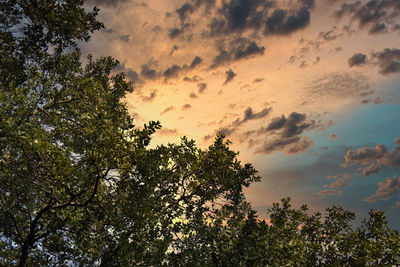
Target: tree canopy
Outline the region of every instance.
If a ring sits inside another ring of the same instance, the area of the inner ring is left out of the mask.
[[[80,0],[10,0],[0,2],[0,264],[26,266],[92,265],[109,266],[232,266],[290,266],[294,265],[321,266],[385,266],[400,263],[400,233],[388,227],[384,213],[374,210],[370,211],[370,219],[354,230],[350,225],[355,214],[335,206],[327,209],[325,218],[320,214],[309,215],[306,205],[298,209],[292,209],[289,198],[269,209],[270,221],[258,219],[257,214],[245,200],[243,188],[261,179],[252,165],[241,163],[223,135],[218,135],[212,145],[206,149],[199,149],[193,140],[182,138],[180,143],[150,147],[151,136],[162,125],[152,121],[142,127],[136,127],[123,98],[133,90],[133,85],[125,80],[125,74],[112,71],[119,62],[109,57],[93,59],[90,55],[86,64],[82,64],[77,42],[89,40],[91,32],[101,29],[103,25],[96,20],[98,9],[87,11]]]

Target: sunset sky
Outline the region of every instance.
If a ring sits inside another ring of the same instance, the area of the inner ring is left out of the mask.
[[[313,212],[322,210],[332,204],[337,204],[356,212],[359,218],[367,217],[369,209],[380,209],[385,211],[392,227],[400,228],[400,0],[394,0],[174,0],[89,0],[87,6],[100,8],[99,19],[107,28],[94,34],[89,43],[80,46],[83,55],[113,56],[122,63],[114,71],[124,71],[136,90],[125,99],[139,127],[150,120],[160,120],[163,127],[155,136],[153,144],[179,141],[180,136],[187,136],[195,140],[198,146],[205,148],[212,143],[217,132],[222,131],[232,143],[232,148],[240,153],[240,161],[253,163],[263,179],[246,190],[246,196],[261,217],[266,217],[266,210],[282,198],[290,195],[296,208],[305,202]]]

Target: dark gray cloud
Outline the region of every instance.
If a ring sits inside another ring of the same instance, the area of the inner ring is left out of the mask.
[[[271,111],[271,108],[264,108],[258,112],[254,112],[252,108],[248,107],[244,112],[244,113],[242,118],[238,118],[231,123],[231,124],[221,128],[218,132],[221,132],[228,136],[237,130],[240,126],[248,121],[261,119],[267,116],[268,116]]]
[[[280,134],[282,138],[286,138],[293,137],[293,136],[301,134],[304,130],[310,127],[315,123],[311,122],[305,122],[306,116],[305,114],[300,114],[296,112],[292,112],[287,118],[283,115],[280,117],[275,118],[271,121],[267,127],[267,131],[280,131]]]
[[[367,60],[367,56],[365,54],[359,53],[357,53],[348,59],[348,65],[351,67],[355,66],[359,66],[365,64],[366,60]]]
[[[369,31],[369,34],[373,35],[374,34],[382,33],[387,32],[388,27],[387,27],[385,23],[381,22],[378,22],[376,23],[372,26],[371,27]]]
[[[384,75],[395,73],[399,73],[400,71],[400,49],[393,48],[391,49],[387,48],[380,52],[374,52],[370,55],[377,61],[380,69],[380,73]]]
[[[273,4],[269,1],[253,0],[231,0],[223,5],[222,9],[220,11],[225,17],[224,24],[226,24],[226,28],[225,31],[231,32],[244,30],[245,28],[249,28],[260,27],[262,23],[263,18],[266,16],[268,8]]]
[[[286,154],[290,155],[295,154],[302,152],[306,150],[310,147],[314,145],[313,141],[308,137],[292,136],[293,137],[281,138],[280,137],[270,140],[266,141],[259,147],[255,151],[255,153],[268,154],[279,151],[284,150]]]
[[[144,64],[141,66],[141,70],[140,75],[144,77],[146,79],[154,79],[158,77],[158,74],[156,70],[151,68],[150,68],[148,64]]]
[[[308,8],[301,8],[295,14],[290,14],[287,10],[281,9],[276,9],[272,14],[266,21],[266,26],[264,31],[264,35],[275,34],[282,35],[286,34],[290,34],[300,29],[302,29],[309,25],[310,21],[310,14]]]
[[[196,75],[195,75],[191,77],[185,76],[183,79],[183,81],[189,82],[193,82],[196,83],[200,81],[201,79],[202,81],[201,77],[200,77]]]
[[[113,70],[116,72],[124,72],[126,76],[127,79],[132,82],[137,86],[138,85],[143,82],[139,79],[139,74],[135,71],[132,69],[126,67],[125,63],[121,63],[123,64],[120,64],[116,67]]]
[[[331,41],[335,40],[343,34],[339,34],[335,31],[336,29],[336,27],[335,26],[332,30],[326,31],[321,31],[318,36],[324,40],[327,41]]]
[[[354,20],[358,21],[360,29],[368,26],[370,34],[375,34],[387,31],[387,24],[395,24],[396,19],[399,15],[400,7],[398,0],[370,0],[366,2],[356,1],[352,3],[342,3],[341,8],[334,13],[337,18],[341,18],[345,16],[350,16]]]
[[[168,68],[163,72],[163,76],[166,78],[164,79],[175,78],[177,77],[179,72],[181,71],[182,67],[175,64],[173,65]]]
[[[292,9],[281,9],[276,7],[279,6],[279,2],[274,0],[231,0],[229,1],[224,1],[222,7],[218,12],[220,16],[214,17],[210,23],[210,36],[225,35],[235,33],[240,33],[246,30],[252,30],[256,32],[260,31],[267,35],[270,34],[289,34],[305,27],[310,23],[310,15],[309,10],[314,7],[314,0],[299,0],[292,3]]]
[[[181,22],[185,22],[188,15],[192,14],[195,10],[195,7],[189,3],[184,3],[182,6],[177,9],[176,8],[176,13],[177,13]]]
[[[315,144],[313,142],[309,137],[304,136],[300,136],[306,129],[310,129],[314,127],[315,123],[314,121],[306,122],[306,115],[295,112],[292,112],[288,117],[284,116],[273,118],[266,127],[262,127],[257,130],[248,131],[243,134],[242,139],[250,138],[250,136],[256,136],[257,138],[267,136],[268,139],[262,141],[262,145],[255,149],[255,153],[269,154],[278,151],[284,150],[286,154],[296,154],[304,151]],[[253,145],[260,142],[252,140],[249,145]],[[273,138],[269,137],[273,136]]]
[[[190,65],[190,68],[193,69],[199,65],[203,62],[203,59],[201,57],[197,56],[195,56]]]
[[[198,83],[198,93],[204,93],[204,92],[207,88],[207,84],[205,83]]]
[[[171,38],[169,39],[173,39],[177,37],[183,33],[183,30],[178,28],[171,28],[169,31],[168,36]]]
[[[387,200],[394,195],[400,192],[400,177],[395,176],[392,178],[388,178],[384,181],[378,182],[378,187],[377,191],[372,195],[362,200],[368,202],[375,202],[381,200]]]
[[[236,75],[236,73],[234,73],[232,69],[228,69],[230,70],[226,71],[226,78],[224,84],[224,85],[228,83],[233,80]]]
[[[178,50],[180,48],[176,45],[172,45],[174,46],[172,47],[170,52],[169,55],[170,56],[172,56],[174,52]]]
[[[264,55],[265,47],[261,47],[255,42],[247,38],[238,37],[234,39],[230,42],[228,48],[222,43],[218,43],[219,54],[213,59],[213,63],[210,67],[211,69],[231,62],[250,58],[254,56],[260,55]]]

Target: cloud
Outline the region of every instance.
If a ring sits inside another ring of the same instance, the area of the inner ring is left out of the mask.
[[[201,57],[197,56],[195,56],[190,65],[190,69],[193,69],[199,65],[203,62],[203,59]]]
[[[336,180],[330,184],[328,185],[324,185],[325,188],[334,188],[332,189],[344,188],[346,185],[346,180],[344,179],[338,179]]]
[[[338,137],[338,135],[334,134],[330,134],[329,137],[331,139],[337,139]]]
[[[385,156],[388,152],[388,151],[385,145],[381,144],[377,144],[375,148],[363,147],[356,150],[358,151],[352,150],[347,151],[344,157],[345,158],[345,162],[340,166],[344,167],[348,167],[350,166],[358,163],[363,164],[368,164],[372,161],[378,160],[379,159]]]
[[[247,138],[252,135],[256,135],[258,137],[265,135],[271,136],[271,134],[276,136],[274,138],[266,140],[263,144],[256,149],[256,153],[268,154],[276,151],[285,150],[285,154],[296,154],[304,151],[315,144],[313,142],[309,137],[300,137],[303,131],[315,125],[314,121],[306,122],[306,115],[295,112],[293,112],[287,117],[284,116],[273,118],[266,127],[262,127],[256,131],[247,131],[243,137]]]
[[[381,200],[387,200],[392,196],[400,192],[400,177],[393,176],[395,177],[391,178],[387,178],[385,181],[378,182],[378,188],[376,192],[372,195],[362,200],[368,202],[375,202]]]
[[[126,76],[127,79],[132,82],[136,85],[137,85],[143,82],[139,79],[139,74],[135,71],[132,69],[126,67],[125,63],[121,64],[120,64],[112,70],[116,71],[114,72],[124,72]]]
[[[198,97],[195,93],[192,93],[188,96],[193,99],[195,98],[199,98]]]
[[[367,77],[363,75],[353,72],[335,72],[333,73],[329,73],[314,77],[308,82],[306,84],[305,88],[311,96],[316,97],[341,98],[358,97],[363,93],[371,91]]]
[[[226,78],[224,84],[224,85],[228,83],[233,80],[236,75],[236,73],[234,73],[232,69],[228,69],[230,70],[226,71]]]
[[[169,67],[163,72],[163,76],[166,78],[164,79],[175,78],[179,75],[178,74],[182,68],[182,67],[175,64]]]
[[[238,118],[235,120],[229,125],[223,127],[217,131],[222,133],[228,136],[232,134],[234,132],[243,124],[249,121],[261,119],[267,116],[268,116],[271,111],[271,108],[264,108],[258,112],[254,112],[252,108],[248,107],[244,112],[243,116],[242,118]]]
[[[171,38],[169,39],[173,39],[177,37],[184,32],[183,31],[182,29],[175,28],[171,28],[169,31],[168,36]]]
[[[390,208],[395,209],[396,209],[400,208],[400,201],[396,201],[395,205]]]
[[[174,106],[170,106],[166,108],[159,114],[162,115],[175,109],[175,107]]]
[[[185,22],[187,16],[193,13],[195,9],[190,3],[184,3],[182,6],[177,9],[176,8],[176,13],[177,13],[181,22]]]
[[[331,190],[324,190],[317,193],[318,196],[322,197],[329,196],[338,195],[342,195],[343,191],[341,190],[335,190],[329,189]]]
[[[346,180],[351,178],[351,176],[347,173],[338,173],[338,174],[326,177],[328,178],[326,179],[344,179]]]
[[[250,58],[255,56],[264,55],[265,48],[260,46],[254,41],[247,38],[239,37],[239,38],[232,39],[227,47],[225,44],[220,42],[217,43],[217,47],[219,54],[215,56],[211,65],[210,64],[210,69],[212,69],[232,62]]]
[[[339,173],[337,174],[332,176],[328,176],[327,179],[331,180],[334,179],[335,181],[327,185],[322,186],[325,188],[334,189],[340,189],[346,187],[347,183],[347,180],[351,179],[351,176],[347,173]]]
[[[380,68],[380,73],[384,75],[395,73],[399,73],[400,71],[400,49],[393,48],[391,49],[387,48],[380,52],[374,52],[370,55],[375,59],[376,59],[378,64]]]
[[[290,155],[292,154],[296,154],[302,152],[303,152],[309,148],[310,147],[314,146],[314,144],[312,140],[308,137],[302,137],[298,142],[294,143],[286,148],[285,153]]]
[[[385,23],[378,23],[380,22],[376,23],[370,28],[369,33],[370,34],[372,35],[375,34],[387,32],[388,27],[387,27]]]
[[[276,9],[272,14],[266,21],[266,26],[264,31],[264,35],[275,34],[282,35],[291,33],[304,28],[309,25],[310,21],[310,14],[307,8],[300,8],[297,12],[293,14],[289,14],[287,10],[281,9]]]
[[[358,148],[357,151],[352,149],[346,152],[345,157],[344,155],[345,161],[341,166],[343,167],[347,167],[358,164],[364,165],[357,170],[361,171],[363,176],[366,176],[377,173],[379,172],[382,166],[391,167],[400,167],[400,140],[398,137],[395,142],[396,146],[393,150],[389,151],[385,145],[381,144],[377,144],[375,148],[366,147]]]
[[[179,50],[179,47],[177,45],[173,45],[173,46],[169,54],[169,56],[172,56],[175,51]]]
[[[204,93],[204,92],[207,88],[207,84],[205,83],[198,83],[198,93]]]
[[[400,10],[399,0],[371,0],[364,3],[360,1],[356,1],[350,4],[346,3],[342,4],[340,9],[334,12],[334,13],[337,18],[341,18],[345,16],[350,16],[354,20],[358,21],[360,28],[369,27],[369,34],[375,34],[385,32],[388,28],[386,24],[394,24],[395,22],[394,18],[398,16],[398,13]]]
[[[142,96],[142,100],[145,102],[151,102],[157,95],[158,89],[157,91],[156,89],[152,91],[149,96]]]
[[[181,109],[184,110],[190,109],[192,106],[189,104],[184,104]]]
[[[367,57],[365,54],[359,53],[357,53],[353,55],[353,56],[348,59],[348,64],[350,67],[363,65],[366,61]]]
[[[335,28],[334,26],[332,30],[325,31],[321,31],[318,36],[320,38],[321,38],[326,41],[331,41],[335,40],[339,37],[343,35],[342,34],[338,34],[335,30],[336,30],[336,26]]]
[[[141,66],[141,70],[140,75],[147,79],[156,79],[158,76],[157,71],[155,69],[151,69],[148,65],[149,64],[144,64]]]
[[[306,116],[305,114],[301,114],[296,112],[292,112],[287,118],[283,115],[280,117],[275,118],[271,120],[271,121],[267,127],[267,131],[273,131],[280,130],[280,134],[282,138],[286,138],[301,134],[303,131],[313,125],[313,122],[309,123],[305,123]]]
[[[366,167],[358,169],[360,171],[362,171],[362,176],[367,176],[378,173],[380,171],[380,167],[374,162],[372,163]]]
[[[156,131],[156,135],[157,134],[161,136],[178,136],[180,134],[178,130],[176,129],[161,128],[161,129]]]

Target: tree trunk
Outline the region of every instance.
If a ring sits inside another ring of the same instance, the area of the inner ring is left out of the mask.
[[[20,267],[24,267],[27,266],[28,254],[30,245],[29,247],[29,245],[27,241],[26,243],[24,243],[21,249],[21,253],[18,266]]]

